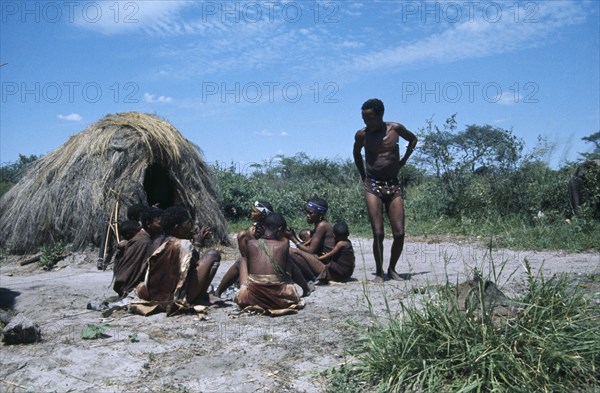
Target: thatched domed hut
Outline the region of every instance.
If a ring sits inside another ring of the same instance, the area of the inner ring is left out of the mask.
[[[0,201],[0,246],[11,252],[30,252],[45,244],[49,244],[60,240],[71,244],[73,249],[82,249],[91,244],[99,245],[104,229],[119,196],[119,219],[125,219],[127,206],[139,203],[150,205],[158,203],[161,208],[176,205],[186,206],[198,224],[212,227],[214,239],[227,243],[226,221],[217,203],[215,189],[208,169],[202,158],[200,149],[186,139],[168,122],[154,115],[130,112],[109,115],[72,137],[61,147],[31,164],[24,176]]]

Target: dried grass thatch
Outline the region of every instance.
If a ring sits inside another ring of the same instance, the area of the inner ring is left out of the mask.
[[[0,201],[0,246],[11,252],[30,252],[42,245],[62,240],[71,244],[73,249],[81,249],[91,244],[98,245],[110,213],[114,208],[118,192],[121,207],[118,217],[125,219],[127,206],[138,203],[151,204],[167,197],[170,203],[186,206],[200,225],[207,225],[213,228],[213,235],[216,240],[227,243],[226,221],[218,205],[211,175],[201,156],[201,150],[186,139],[168,122],[154,115],[130,112],[109,115],[69,139],[63,146],[33,163],[24,176]]]

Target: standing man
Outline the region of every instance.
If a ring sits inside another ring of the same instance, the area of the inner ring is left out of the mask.
[[[376,266],[376,276],[374,281],[379,282],[384,280],[383,263],[383,250],[384,232],[382,208],[384,205],[391,225],[393,237],[389,266],[387,272],[390,279],[401,280],[400,275],[394,270],[403,249],[405,235],[404,214],[404,208],[398,176],[400,168],[404,166],[417,144],[417,137],[400,123],[383,122],[384,106],[380,99],[369,99],[362,106],[362,118],[366,126],[356,132],[353,150],[354,161],[364,183],[365,199],[373,234],[373,250]],[[408,142],[407,150],[401,159],[398,144],[399,136]],[[366,169],[361,152],[363,146],[365,151]]]

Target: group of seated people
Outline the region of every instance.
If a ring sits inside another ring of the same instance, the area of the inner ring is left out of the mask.
[[[219,266],[221,257],[219,251],[203,248],[211,233],[209,227],[194,228],[192,218],[185,207],[171,207],[164,210],[158,208],[135,205],[128,209],[128,221],[122,222],[119,231],[124,239],[119,244],[113,267],[114,279],[113,288],[120,297],[136,294],[141,300],[163,302],[176,302],[190,305],[208,303],[221,297],[224,291],[239,281],[239,288],[233,301],[242,309],[257,308],[267,311],[291,309],[304,305],[302,297],[308,296],[314,289],[314,285],[323,285],[333,281],[347,281],[352,275],[356,264],[347,224],[343,222],[332,225],[324,218],[329,206],[323,198],[311,198],[306,205],[306,220],[315,228],[297,233],[288,227],[285,218],[280,214],[274,212],[270,203],[256,200],[251,211],[252,226],[236,235],[240,256],[225,274],[213,294],[207,293]],[[297,293],[295,283],[302,289],[302,295]]]

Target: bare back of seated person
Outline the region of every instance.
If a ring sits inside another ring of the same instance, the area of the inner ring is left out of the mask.
[[[247,244],[246,248],[248,264],[248,274],[257,275],[278,275],[286,270],[286,266],[289,253],[289,241],[286,239],[282,240],[270,239],[251,239]]]

